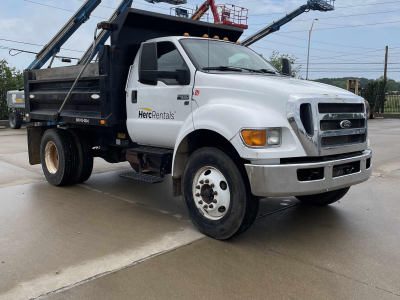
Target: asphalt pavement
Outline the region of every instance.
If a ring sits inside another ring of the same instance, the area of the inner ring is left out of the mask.
[[[369,136],[373,153],[373,176],[368,182],[352,187],[349,193],[339,202],[323,208],[302,205],[294,198],[270,198],[262,200],[258,219],[246,233],[228,241],[217,241],[201,235],[190,222],[180,197],[173,197],[170,176],[162,184],[153,185],[121,179],[118,175],[131,169],[128,163],[110,164],[96,158],[94,173],[87,183],[57,189],[46,182],[40,165],[31,167],[28,162],[25,130],[0,129],[0,299],[261,299],[399,299],[400,292],[400,120],[377,119],[369,121]]]

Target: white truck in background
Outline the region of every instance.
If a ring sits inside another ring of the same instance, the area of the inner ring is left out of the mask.
[[[10,128],[15,129],[20,129],[21,127],[25,122],[25,115],[24,111],[25,105],[25,94],[23,90],[14,90],[12,91],[8,91],[7,94],[7,107],[11,110],[9,114],[9,122]]]
[[[236,42],[244,30],[131,9],[127,9],[110,24],[103,25],[111,30],[111,46],[101,46],[98,62],[89,64],[79,81],[67,103],[63,102],[82,67],[78,66],[25,71],[26,114],[29,120],[28,131],[29,158],[32,165],[41,163],[47,180],[55,186],[67,185],[86,181],[91,175],[94,157],[102,157],[111,164],[128,160],[134,170],[120,177],[154,183],[162,182],[165,175],[172,174],[174,196],[182,196],[191,220],[200,231],[216,239],[226,239],[241,233],[249,228],[256,218],[260,197],[296,196],[300,201],[314,205],[328,205],[341,199],[352,186],[368,180],[372,173],[371,152],[368,148],[366,112],[364,99],[344,90],[326,85],[292,78],[287,60],[282,75],[273,66],[252,50]],[[206,34],[226,39],[202,37]],[[145,16],[147,22],[139,22]]]

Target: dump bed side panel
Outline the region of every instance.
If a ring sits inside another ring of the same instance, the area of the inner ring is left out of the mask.
[[[108,127],[125,122],[126,118],[125,97],[121,97],[120,87],[116,87],[114,91],[115,95],[113,97],[113,86],[111,73],[116,73],[123,74],[124,72],[120,70],[114,70],[110,63],[110,46],[103,46],[100,52],[100,63],[90,63],[78,82],[70,98],[61,113],[60,118],[60,122],[76,124],[91,125],[96,125]],[[26,109],[32,121],[52,121],[52,117],[58,111],[82,68],[82,66],[73,66],[56,68],[25,71],[25,79]]]

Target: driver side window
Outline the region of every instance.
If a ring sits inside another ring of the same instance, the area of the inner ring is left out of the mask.
[[[166,71],[173,72],[179,69],[186,69],[188,68],[186,64],[175,45],[171,42],[157,42],[157,51],[158,71]],[[168,85],[180,85],[176,79],[166,78],[159,77],[158,79]]]

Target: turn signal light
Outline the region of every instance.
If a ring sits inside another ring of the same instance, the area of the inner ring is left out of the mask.
[[[244,130],[241,132],[243,140],[248,146],[253,147],[265,147],[267,142],[267,135],[265,130]]]

